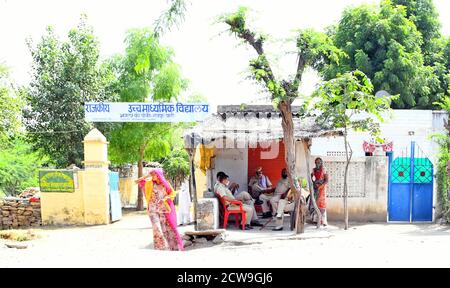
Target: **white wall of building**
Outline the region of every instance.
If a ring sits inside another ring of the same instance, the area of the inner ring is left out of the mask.
[[[448,114],[440,111],[416,110],[393,110],[391,118],[386,115],[385,122],[380,125],[382,138],[386,139],[387,142],[393,141],[394,147],[394,158],[401,156],[409,157],[411,148],[411,141],[416,141],[416,156],[427,157],[433,162],[435,169],[434,173],[436,174],[437,165],[437,155],[439,148],[437,144],[430,140],[430,135],[434,133],[445,131],[444,124],[444,119],[448,119]],[[312,155],[323,156],[338,156],[345,151],[343,137],[338,138],[321,138],[313,139],[312,151]],[[349,134],[349,142],[353,149],[353,157],[364,157],[363,142],[371,140],[371,136],[367,133],[351,131]],[[434,203],[436,203],[437,195],[437,186],[435,178],[434,187]]]
[[[394,141],[394,157],[401,155],[402,151],[410,150],[410,142],[414,140],[424,153],[433,160],[438,148],[436,144],[428,138],[433,133],[441,131],[445,131],[443,124],[443,120],[447,117],[447,113],[442,113],[438,111],[418,110],[393,110],[391,120],[387,114],[385,117],[385,123],[380,124],[381,132],[381,137],[386,139],[387,142]],[[345,152],[343,137],[331,138],[316,138],[312,140],[312,155],[335,156],[329,154],[335,152]],[[349,142],[353,149],[354,157],[361,157],[365,156],[363,148],[363,142],[371,140],[371,136],[367,133],[351,131],[349,134]]]
[[[221,171],[225,172],[226,174],[230,176],[230,181],[238,183],[240,186],[240,191],[247,191],[248,158],[248,149],[217,149],[216,152],[215,163],[215,167],[213,170],[213,180],[215,184],[216,178],[216,174]],[[208,177],[208,187],[210,187],[211,177]]]

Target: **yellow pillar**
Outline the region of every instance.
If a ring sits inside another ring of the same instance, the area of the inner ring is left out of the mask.
[[[109,164],[107,152],[107,147],[108,143],[104,135],[98,129],[92,129],[84,139],[84,161],[85,169],[83,182],[84,202],[85,213],[84,214],[84,220],[86,225],[93,225],[110,224],[109,184]]]

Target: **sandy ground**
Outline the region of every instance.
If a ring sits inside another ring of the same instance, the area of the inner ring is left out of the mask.
[[[424,224],[418,225],[379,224],[353,225],[349,231],[344,231],[337,225],[331,225],[325,229],[318,230],[313,226],[308,226],[305,234],[295,236],[289,231],[278,232],[253,230],[245,232],[228,229],[226,242],[216,246],[181,252],[170,252],[156,251],[152,249],[152,236],[149,221],[144,213],[127,213],[122,221],[106,226],[59,228],[48,228],[35,230],[41,237],[28,243],[29,247],[24,250],[10,249],[5,246],[6,241],[0,240],[0,267],[450,267],[450,226],[445,226]],[[192,226],[179,228],[181,232],[194,229]]]

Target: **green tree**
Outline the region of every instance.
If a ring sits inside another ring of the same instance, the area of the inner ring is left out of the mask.
[[[345,229],[348,230],[348,189],[347,185],[348,173],[348,169],[353,153],[352,148],[348,142],[348,131],[351,129],[358,131],[368,131],[374,136],[379,137],[379,125],[375,120],[373,116],[381,122],[385,121],[384,120],[382,113],[390,110],[391,101],[397,97],[387,97],[379,98],[373,95],[373,86],[370,80],[365,74],[360,71],[355,71],[343,74],[334,79],[322,83],[313,95],[312,101],[313,105],[310,109],[314,111],[319,111],[318,116],[318,121],[323,123],[330,124],[336,128],[340,128],[344,130],[344,138],[346,157],[346,164],[344,178],[344,199]]]
[[[190,171],[189,160],[189,156],[185,149],[183,147],[172,150],[162,162],[163,164],[163,168],[168,178],[172,183],[175,190],[188,176]]]
[[[28,95],[28,107],[24,112],[25,122],[30,141],[36,150],[41,149],[52,158],[58,167],[66,167],[71,164],[81,165],[83,157],[83,146],[82,141],[93,125],[84,121],[84,102],[94,102],[109,101],[116,99],[109,88],[114,77],[107,65],[101,64],[99,58],[99,42],[93,34],[92,28],[87,25],[83,16],[78,27],[69,31],[67,41],[61,41],[54,33],[51,27],[47,27],[47,32],[36,46],[30,41],[28,42],[33,61],[32,72],[32,79]]]
[[[434,4],[434,0],[392,0],[393,5],[401,5],[406,7],[407,17],[416,25],[417,29],[423,36],[422,50],[425,56],[425,61],[426,65],[433,65],[433,56],[436,52],[436,41],[441,38],[441,24],[439,21],[439,15]]]
[[[19,91],[14,88],[12,83],[9,77],[8,70],[6,66],[0,64],[0,133],[0,149],[13,137],[17,134],[21,126],[21,114],[22,102],[21,93],[16,93]]]
[[[309,29],[298,31],[296,39],[297,56],[297,70],[292,78],[280,80],[274,74],[264,48],[264,44],[266,40],[266,36],[253,31],[248,27],[247,20],[248,8],[240,7],[237,12],[223,16],[219,19],[228,25],[231,33],[235,35],[249,45],[255,50],[257,57],[250,61],[250,68],[253,79],[260,83],[271,96],[272,103],[280,112],[282,116],[282,126],[284,134],[284,142],[286,149],[285,159],[291,186],[294,192],[298,192],[294,179],[297,178],[295,174],[296,159],[294,130],[294,126],[292,112],[292,104],[295,99],[299,97],[299,87],[301,83],[303,74],[307,67],[318,68],[327,60],[331,62],[336,61],[344,55],[339,49],[334,46],[330,38],[326,35]],[[303,227],[297,224],[297,232],[302,232]]]
[[[441,82],[435,70],[444,68],[442,67],[425,66],[424,57],[421,49],[424,42],[422,35],[412,20],[407,17],[407,8],[403,6],[394,6],[390,0],[382,1],[380,7],[365,5],[346,9],[338,25],[330,30],[330,34],[336,46],[345,51],[348,56],[342,59],[339,65],[332,63],[324,67],[321,71],[326,80],[333,79],[339,74],[355,70],[359,70],[365,73],[372,80],[376,91],[385,90],[392,94],[401,96],[392,104],[394,108],[433,108],[432,103],[438,100],[446,91],[442,89]],[[448,74],[444,70],[442,75]],[[435,35],[430,31],[429,35]]]
[[[179,67],[173,61],[173,51],[161,45],[153,32],[148,29],[135,29],[129,31],[126,38],[127,48],[124,56],[116,56],[112,62],[118,80],[116,84],[116,91],[120,97],[120,101],[129,102],[168,101],[175,99],[185,87],[186,81],[182,79]],[[138,176],[143,177],[143,160],[158,160],[169,154],[171,148],[170,143],[175,124],[167,123],[121,123],[116,125],[111,133],[110,155],[113,162],[117,164],[138,162]],[[143,194],[141,189],[138,194],[138,210],[143,210]]]
[[[14,196],[16,195],[26,188],[39,186],[38,177],[38,172],[42,165],[46,160],[38,152],[33,152],[31,146],[19,137],[12,140],[2,149],[0,149],[0,194],[4,194]]]
[[[416,26],[418,30],[422,35],[423,41],[421,48],[424,59],[424,64],[432,68],[428,68],[428,73],[432,73],[430,88],[431,88],[430,95],[436,95],[433,100],[441,99],[447,95],[448,95],[449,75],[450,67],[449,63],[450,59],[446,52],[448,45],[448,38],[441,35],[441,24],[439,20],[439,15],[434,4],[434,0],[392,0],[392,4],[406,6],[407,16]],[[425,108],[434,108],[431,103]]]

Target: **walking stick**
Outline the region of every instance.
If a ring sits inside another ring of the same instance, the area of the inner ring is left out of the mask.
[[[273,217],[271,217],[260,229],[260,231],[264,229],[267,225],[273,221]]]

